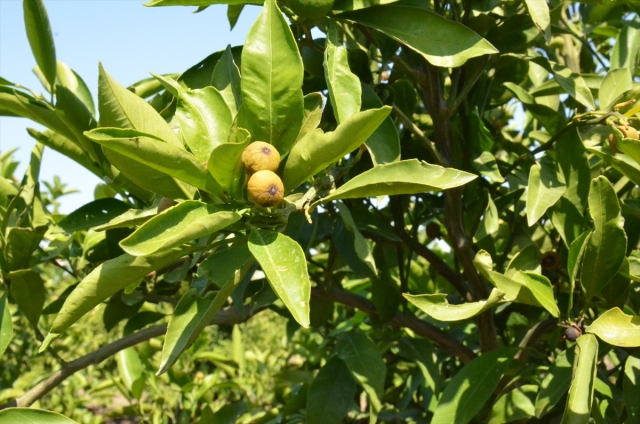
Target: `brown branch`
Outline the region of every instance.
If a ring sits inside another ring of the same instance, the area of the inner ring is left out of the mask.
[[[476,357],[475,353],[468,347],[442,330],[418,318],[412,314],[398,312],[389,322],[390,325],[397,328],[408,328],[417,334],[430,340],[442,346],[443,348],[457,357],[464,363],[468,363]],[[369,315],[378,315],[377,311],[373,303],[364,297],[353,294],[341,289],[328,289],[312,288],[312,296],[320,300],[331,301],[361,310]]]
[[[60,369],[16,399],[0,406],[0,410],[11,407],[28,407],[41,398],[66,379],[75,373],[91,365],[100,363],[120,351],[151,339],[165,334],[167,329],[167,323],[147,328],[124,337],[82,357],[68,363]],[[240,313],[233,306],[219,312],[212,320],[209,325],[234,325],[245,321],[263,309],[253,311],[247,307]]]
[[[450,282],[450,283],[466,301],[474,301],[473,297],[466,284],[459,273],[453,269],[442,259],[427,247],[416,240],[409,235],[404,228],[403,223],[403,218],[401,206],[397,198],[394,195],[391,199],[391,210],[394,220],[396,233],[407,246],[417,254],[425,259],[435,268],[437,272]]]
[[[445,210],[444,219],[449,235],[449,241],[464,271],[465,277],[469,280],[475,300],[486,299],[488,295],[488,289],[487,284],[476,270],[473,261],[475,253],[465,231],[463,220],[462,188],[458,187],[444,191]],[[440,69],[423,60],[419,71],[426,76],[422,85],[421,94],[434,122],[434,139],[445,166],[452,166],[452,141],[449,110],[444,94]],[[480,331],[480,343],[483,351],[493,350],[499,346],[491,309],[478,316],[477,320]]]

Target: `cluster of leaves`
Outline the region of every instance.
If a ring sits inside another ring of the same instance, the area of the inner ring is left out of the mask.
[[[350,2],[338,0],[320,16],[302,16],[301,0],[266,1],[244,44],[213,54],[181,74],[155,75],[125,89],[100,66],[97,111],[85,82],[57,58],[43,1],[24,0],[25,22],[40,78],[51,100],[4,79],[0,80],[0,114],[25,117],[49,129],[28,132],[37,142],[23,181],[13,179],[14,163],[4,154],[0,190],[3,295],[0,301],[0,353],[13,356],[36,341],[53,374],[22,394],[16,385],[1,397],[12,398],[0,418],[63,421],[61,416],[26,408],[76,372],[115,354],[119,376],[107,378],[153,422],[282,422],[335,423],[353,421],[460,423],[477,422],[640,422],[640,357],[634,349],[640,347],[640,250],[640,142],[632,136],[640,115],[640,22],[636,3],[578,4],[535,0],[517,1]],[[93,200],[67,216],[56,214],[56,199],[66,191],[59,182],[41,194],[38,172],[45,146],[69,156],[102,179]],[[254,140],[271,144],[283,158],[278,170],[286,195],[281,205],[266,209],[248,201],[242,151]],[[120,339],[98,348],[74,350],[75,328],[92,320],[99,310],[106,328],[122,334]],[[12,342],[14,314],[29,323],[32,342]],[[207,6],[219,0],[153,0],[149,6]],[[211,325],[232,326],[230,353],[226,338],[206,329]],[[523,107],[524,124],[517,128],[509,124],[516,106]],[[235,1],[227,7],[232,26],[245,3]],[[240,324],[249,320],[252,342],[245,350]],[[285,347],[273,327],[286,325]],[[6,374],[20,382],[20,366]],[[59,356],[81,356],[68,364]],[[274,386],[271,376],[289,384]],[[326,37],[312,39],[312,28]],[[152,338],[164,335],[161,347]]]

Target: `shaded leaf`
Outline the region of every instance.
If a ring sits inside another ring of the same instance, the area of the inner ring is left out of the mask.
[[[549,43],[551,36],[551,20],[549,11],[549,7],[546,0],[525,0],[528,11],[534,23],[543,35],[547,43]]]
[[[19,309],[29,321],[34,328],[36,328],[43,309],[46,295],[44,282],[39,274],[32,270],[21,270],[8,273],[8,277],[11,282],[11,296],[17,304]]]
[[[67,298],[65,302],[53,323],[48,335],[40,348],[40,353],[67,329],[93,308],[128,285],[138,281],[149,273],[169,264],[192,251],[188,248],[176,248],[146,257],[137,257],[126,254],[107,261],[98,266],[81,281]]]
[[[564,395],[568,391],[571,384],[575,354],[575,346],[559,353],[542,382],[535,403],[535,416],[539,418],[543,416],[550,411]]]
[[[11,314],[7,298],[7,293],[4,293],[0,298],[0,359],[10,343],[13,336],[13,326]]]
[[[76,422],[56,412],[55,412],[32,408],[8,408],[0,411],[0,419],[2,422],[11,423],[58,424],[77,424]]]
[[[398,132],[395,124],[389,115],[382,122],[364,143],[370,153],[373,164],[376,165],[394,162],[400,160],[400,142]],[[366,84],[361,83],[362,97],[362,110],[374,109],[383,107],[383,103],[373,89]]]
[[[143,372],[143,367],[137,352],[134,347],[129,347],[120,351],[116,355],[116,360],[120,377],[125,386],[133,396],[134,398],[139,399],[144,388],[145,380],[145,376]]]
[[[129,206],[125,203],[119,200],[112,198],[105,198],[90,202],[77,209],[60,221],[57,225],[69,233],[91,228],[104,224],[121,215],[125,212],[129,210]]]
[[[623,386],[623,392],[626,411],[627,409],[627,419],[629,424],[636,424],[640,423],[640,405],[636,400],[640,398],[640,360],[637,356],[629,355],[627,358],[624,369]]]
[[[357,385],[344,362],[337,357],[333,357],[321,368],[310,387],[307,397],[306,415],[308,424],[340,424],[346,416],[356,392]]]
[[[358,332],[352,331],[353,332],[344,333],[339,336],[336,348],[337,356],[342,359],[354,378],[363,388],[369,396],[374,412],[380,411],[381,405],[381,400],[384,390],[384,384],[386,373],[386,365],[374,342],[365,335]]]
[[[441,67],[457,67],[463,65],[468,59],[487,54],[495,54],[499,52],[489,42],[467,27],[459,23],[448,20],[434,12],[426,9],[400,5],[386,5],[370,7],[355,11],[340,13],[336,18],[349,20],[375,29],[418,52],[432,64]]]
[[[615,104],[614,101],[622,94],[627,91],[632,89],[632,79],[631,74],[628,68],[618,68],[609,71],[603,80],[598,91],[599,99],[599,106],[600,110],[611,110]]]
[[[518,348],[503,348],[488,352],[470,362],[455,375],[446,386],[435,410],[432,422],[434,424],[465,424],[471,421],[484,406],[497,386],[511,363]]]
[[[303,327],[308,328],[310,323],[309,318],[309,304],[311,288],[305,255],[300,245],[286,235],[272,231],[253,229],[250,234],[248,248],[259,263],[273,290],[288,309],[299,324]]]

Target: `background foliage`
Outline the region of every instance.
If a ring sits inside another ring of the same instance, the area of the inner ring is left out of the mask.
[[[48,130],[28,130],[35,143],[25,176],[16,176],[12,152],[2,152],[0,168],[1,259],[0,334],[0,418],[7,422],[310,423],[370,422],[495,423],[509,422],[640,423],[640,294],[640,202],[640,123],[640,21],[637,1],[595,2],[496,1],[266,2],[244,45],[229,47],[176,74],[154,75],[125,89],[101,65],[96,102],[83,79],[57,58],[44,2],[24,0],[24,21],[44,94],[0,78],[0,114],[28,118]],[[271,143],[282,155],[279,171],[287,197],[280,206],[265,209],[248,201],[241,155],[246,146],[257,140]],[[47,148],[67,155],[103,180],[85,206],[64,217],[58,210],[60,198],[71,191],[61,180],[39,181],[39,167]],[[217,0],[153,0],[147,6],[197,6],[200,11]],[[245,4],[226,1],[232,28]],[[525,123],[517,126],[512,119],[519,109]]]

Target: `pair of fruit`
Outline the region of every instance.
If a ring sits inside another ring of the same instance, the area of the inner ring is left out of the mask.
[[[283,184],[280,178],[275,172],[279,168],[280,158],[279,152],[271,145],[265,142],[257,141],[247,146],[243,152],[241,159],[246,172],[249,176],[247,187],[248,196],[251,201],[256,204],[263,207],[274,207],[282,202],[284,195],[284,189]]]

